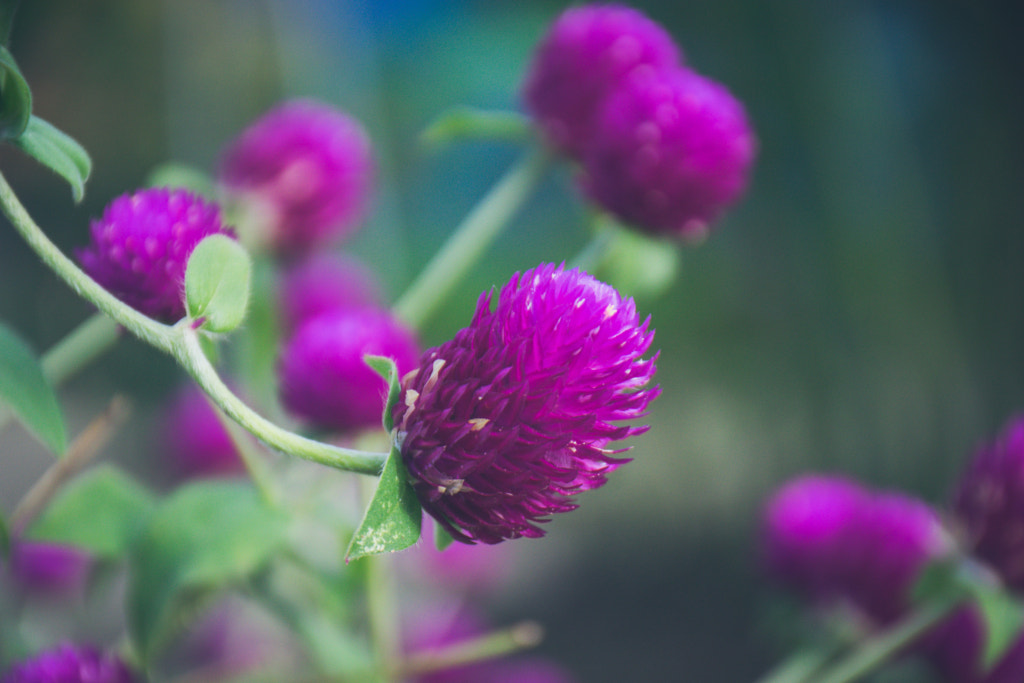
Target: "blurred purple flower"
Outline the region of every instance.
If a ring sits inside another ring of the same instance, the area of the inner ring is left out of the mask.
[[[512,546],[508,544],[473,546],[461,543],[454,543],[442,551],[436,549],[434,538],[434,523],[426,523],[421,540],[415,548],[396,556],[396,560],[401,568],[414,580],[454,592],[467,591],[473,593],[482,593],[498,588],[507,581],[512,571]]]
[[[331,310],[305,322],[283,348],[278,363],[281,402],[293,415],[319,428],[343,432],[380,426],[387,388],[383,379],[364,363],[366,354],[391,357],[402,373],[415,366],[420,351],[415,335],[387,310],[368,307]]]
[[[960,480],[953,502],[954,514],[965,532],[968,551],[991,566],[1008,586],[1018,590],[1024,590],[1024,415],[1011,421],[997,439],[980,447]]]
[[[572,6],[556,19],[538,45],[523,87],[523,95],[528,109],[552,146],[567,155],[580,159],[594,135],[595,120],[605,98],[624,83],[635,78],[649,76],[651,71],[678,67],[681,63],[680,53],[671,36],[659,25],[637,10],[619,4]]]
[[[355,258],[337,254],[324,253],[311,256],[287,270],[282,279],[279,289],[280,308],[284,330],[291,331],[297,329],[302,323],[320,314],[334,309],[383,305],[383,299],[379,285],[372,271]]]
[[[948,683],[1019,683],[1024,680],[1024,636],[1019,636],[1002,657],[989,671],[983,672],[982,655],[985,633],[982,619],[973,607],[965,607],[958,610],[927,636],[924,652]]]
[[[572,495],[604,485],[607,474],[623,462],[609,444],[646,431],[644,426],[616,426],[613,422],[641,418],[660,390],[647,386],[655,373],[655,359],[643,360],[654,336],[646,321],[640,323],[633,300],[580,271],[547,264],[515,276],[500,292],[495,312],[490,310],[491,295],[481,295],[473,321],[450,341],[423,354],[418,370],[403,379],[403,392],[394,414],[402,456],[422,504],[458,541],[493,543],[522,536],[539,537],[544,533],[537,525],[554,513],[576,509]]]
[[[724,86],[686,69],[665,70],[625,84],[608,97],[597,119],[593,141],[585,150],[583,187],[590,197],[624,222],[649,233],[691,240],[703,238],[721,213],[744,193],[758,144],[743,107]]]
[[[362,126],[354,119],[329,105],[309,100],[292,100],[279,105],[262,116],[229,145],[223,156],[219,179],[231,198],[244,204],[247,217],[254,217],[260,232],[256,237],[282,254],[304,253],[350,234],[364,215],[372,192],[374,166],[370,140]]]
[[[73,546],[44,542],[20,540],[12,543],[9,559],[9,570],[11,578],[19,589],[40,596],[58,596],[62,597],[80,594],[84,589],[91,564],[91,556],[86,552]]]
[[[162,438],[169,468],[178,476],[182,478],[213,476],[229,476],[244,473],[245,467],[231,438],[202,391],[194,384],[187,384],[177,391],[165,413],[162,428]]]
[[[219,233],[234,236],[233,232],[222,225],[219,207],[186,190],[161,188],[152,188],[116,198],[106,208],[101,218],[91,222],[91,245],[76,252],[85,272],[120,299],[137,310],[162,322],[174,323],[185,315],[184,292],[184,277],[188,259],[196,245],[206,236]]]
[[[16,665],[1,679],[0,683],[133,683],[136,679],[124,664],[113,655],[104,654],[89,646],[63,644]]]
[[[902,615],[908,607],[910,590],[919,573],[928,562],[950,553],[954,548],[936,513],[924,503],[897,493],[872,491],[844,478],[811,475],[797,478],[785,485],[770,499],[765,510],[762,543],[767,569],[780,582],[820,602],[848,604],[877,624],[887,624]]]

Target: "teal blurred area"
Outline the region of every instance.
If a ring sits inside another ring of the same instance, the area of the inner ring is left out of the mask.
[[[582,497],[580,510],[553,521],[544,541],[520,541],[523,568],[515,585],[492,601],[500,619],[536,617],[548,626],[544,652],[558,658],[587,681],[750,681],[779,655],[762,626],[769,589],[757,572],[756,527],[760,501],[778,482],[805,470],[846,472],[878,486],[904,489],[941,506],[970,451],[1024,406],[1024,5],[1010,0],[855,1],[739,0],[684,2],[634,2],[673,33],[694,68],[726,84],[746,105],[761,142],[751,192],[703,245],[684,249],[680,277],[666,295],[637,301],[656,327],[662,395],[649,416],[652,426],[605,488]],[[511,145],[467,143],[429,154],[418,144],[417,133],[448,107],[519,108],[518,88],[533,44],[565,2],[266,0],[34,0],[23,2],[10,46],[34,90],[36,112],[81,140],[96,166],[83,204],[76,207],[58,180],[10,149],[0,149],[0,163],[32,213],[65,251],[85,244],[88,222],[112,197],[140,186],[151,168],[168,158],[213,171],[222,146],[250,121],[283,97],[312,96],[345,108],[366,123],[379,156],[381,182],[373,213],[349,248],[379,269],[392,296],[400,293],[453,227],[518,154]],[[438,343],[467,322],[480,292],[541,261],[567,260],[586,244],[586,212],[570,170],[559,169],[424,333],[427,343]],[[88,308],[41,267],[12,231],[0,229],[0,315],[43,350],[88,315]],[[140,344],[128,343],[67,387],[75,395],[120,390],[135,397],[142,413],[156,410],[177,375],[172,363]],[[144,453],[123,455],[142,470]]]

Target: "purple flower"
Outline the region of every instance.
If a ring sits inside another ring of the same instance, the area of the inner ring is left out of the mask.
[[[319,428],[344,432],[380,426],[387,387],[383,379],[364,363],[363,359],[366,354],[391,357],[402,373],[415,366],[420,350],[414,334],[386,310],[368,307],[349,309],[339,309],[319,315],[303,324],[285,346],[279,359],[278,370],[281,402],[291,413]]]
[[[512,538],[543,536],[538,524],[553,514],[577,508],[572,495],[604,485],[607,474],[623,462],[609,444],[646,431],[646,427],[612,424],[642,417],[659,388],[645,388],[655,373],[654,359],[642,359],[654,336],[646,321],[640,324],[634,302],[583,272],[547,264],[515,276],[500,292],[495,312],[490,310],[490,294],[481,295],[473,322],[450,341],[423,354],[419,369],[403,379],[403,392],[394,412],[404,461],[423,507],[459,541],[493,543]]]
[[[196,245],[206,236],[219,233],[234,236],[232,232],[222,225],[219,207],[188,191],[180,189],[152,188],[119,197],[108,205],[101,218],[91,222],[91,245],[76,252],[82,266],[90,276],[120,299],[141,312],[162,322],[174,323],[185,315],[184,292],[184,277],[188,259]]]
[[[1024,591],[1024,415],[1011,421],[999,438],[980,447],[961,479],[953,501],[954,514],[966,533],[967,547],[974,556],[989,564],[1009,587]]]
[[[39,654],[33,658],[15,665],[5,676],[0,683],[133,683],[136,679],[124,664],[115,656],[101,653],[92,647],[67,644],[63,644],[54,649]]]
[[[84,588],[91,563],[91,558],[88,553],[76,547],[52,543],[20,540],[12,544],[9,565],[11,578],[20,589],[42,596],[67,596],[80,594]]]
[[[720,214],[744,193],[758,144],[742,106],[725,87],[686,69],[666,70],[622,85],[604,104],[595,127],[596,134],[585,153],[583,187],[592,199],[623,221],[646,232],[692,240],[703,237]]]
[[[571,8],[558,17],[538,45],[523,90],[526,106],[552,146],[565,154],[579,158],[591,140],[596,117],[602,103],[609,94],[629,80],[646,76],[653,70],[678,67],[681,62],[680,52],[669,34],[660,26],[635,9],[617,5],[585,5]]]
[[[924,653],[949,683],[1020,683],[1024,678],[1024,636],[1020,636],[987,673],[983,671],[982,652],[984,647],[985,631],[981,617],[973,607],[965,607],[958,610],[927,636],[924,646]]]
[[[279,290],[280,305],[283,327],[287,330],[294,330],[303,322],[327,311],[339,308],[348,308],[383,304],[383,298],[373,272],[356,259],[338,254],[317,254],[291,267],[283,277]]]
[[[901,616],[908,607],[909,593],[919,573],[927,563],[952,551],[952,542],[934,511],[922,502],[897,493],[872,491],[844,478],[811,475],[798,478],[785,485],[775,494],[766,507],[762,541],[768,570],[781,582],[821,603],[843,603],[854,607],[876,624],[887,624]]]
[[[249,216],[254,218],[261,233],[257,237],[279,252],[289,254],[306,252],[352,232],[365,212],[372,189],[374,170],[370,140],[361,125],[354,119],[328,105],[308,100],[293,100],[277,106],[255,122],[230,144],[223,156],[219,178],[230,196],[244,205]]]
[[[246,470],[234,443],[202,391],[193,383],[181,388],[173,398],[164,416],[162,441],[167,455],[169,468],[180,478],[211,476],[228,476],[242,473]]]

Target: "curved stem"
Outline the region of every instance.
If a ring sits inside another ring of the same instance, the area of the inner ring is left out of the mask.
[[[229,416],[247,430],[269,446],[277,450],[325,465],[362,474],[379,475],[387,454],[362,451],[334,446],[306,438],[281,428],[256,413],[231,392],[218,375],[202,351],[198,334],[187,319],[178,323],[173,329],[172,354],[217,405]]]
[[[537,185],[548,165],[549,154],[539,147],[530,150],[501,178],[470,212],[395,305],[394,310],[398,317],[414,328],[419,327],[434,311],[468,270],[494,240]]]

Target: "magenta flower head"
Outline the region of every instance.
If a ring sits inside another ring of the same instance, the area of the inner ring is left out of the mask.
[[[622,221],[648,233],[690,240],[702,239],[725,208],[738,200],[745,190],[758,145],[741,103],[723,86],[691,71],[679,69],[660,72],[625,84],[608,98],[595,125],[596,135],[585,153],[583,187],[591,198]]]
[[[9,559],[9,573],[15,585],[22,591],[43,597],[67,597],[79,594],[84,590],[91,564],[91,556],[86,552],[73,546],[51,543],[22,540],[12,544]]]
[[[798,478],[787,484],[766,505],[763,532],[763,548],[768,570],[784,584],[825,605],[839,603],[854,607],[876,624],[886,624],[899,617],[907,608],[911,589],[920,572],[928,562],[952,552],[953,546],[936,513],[922,502],[897,493],[872,491],[844,478],[811,475]]]
[[[572,495],[604,485],[607,474],[623,462],[609,444],[646,431],[646,427],[612,424],[642,417],[659,388],[646,386],[655,374],[655,359],[642,359],[655,334],[638,317],[634,302],[585,273],[548,264],[515,276],[501,291],[494,312],[489,294],[481,295],[473,321],[452,340],[423,354],[418,370],[403,379],[403,391],[394,413],[402,457],[423,507],[459,541],[494,544],[509,538],[543,536],[538,523],[548,521],[550,514],[576,509]]]
[[[115,656],[102,653],[92,647],[67,644],[63,644],[54,649],[39,654],[33,658],[15,665],[0,681],[0,683],[133,683],[136,679],[126,666]]]
[[[680,53],[671,36],[660,26],[635,9],[609,4],[572,7],[557,18],[537,47],[523,89],[526,106],[544,134],[549,144],[569,156],[580,158],[592,138],[595,119],[602,103],[609,94],[629,80],[646,76],[653,70],[678,67],[681,62]]]
[[[229,196],[243,205],[247,215],[253,216],[261,232],[256,238],[283,254],[303,253],[351,233],[365,213],[373,184],[374,165],[369,137],[356,120],[328,105],[310,100],[293,100],[277,106],[255,122],[227,147],[221,163],[220,181]]]
[[[324,254],[314,255],[291,267],[284,275],[279,288],[280,307],[284,329],[292,331],[304,322],[322,313],[335,309],[383,305],[383,298],[379,285],[372,271],[354,258],[338,254]]]
[[[218,233],[233,236],[233,232],[222,225],[219,207],[188,191],[180,189],[152,188],[119,197],[108,205],[101,218],[91,222],[91,245],[76,252],[84,270],[96,281],[126,303],[143,313],[162,322],[174,323],[185,315],[184,292],[184,277],[188,259],[198,242],[207,236]]]
[[[364,355],[392,357],[401,373],[415,367],[419,353],[419,346],[414,334],[386,310],[369,307],[349,309],[338,309],[315,317],[303,324],[285,346],[279,359],[278,368],[281,402],[292,414],[316,427],[331,431],[346,432],[380,426],[387,388],[383,379],[364,363]]]
[[[166,452],[168,469],[181,478],[237,475],[245,472],[244,465],[234,443],[202,391],[193,383],[181,388],[172,399],[164,416],[162,441]]]
[[[968,550],[998,573],[1007,585],[1017,590],[1024,590],[1024,535],[1020,532],[1024,524],[1024,416],[1019,416],[1010,422],[999,438],[980,447],[961,479],[953,501],[954,514],[965,532]]]

